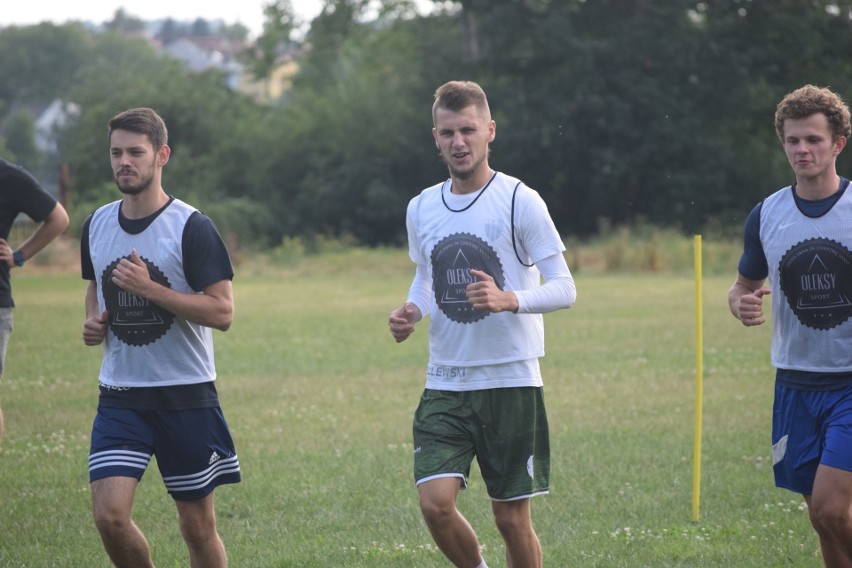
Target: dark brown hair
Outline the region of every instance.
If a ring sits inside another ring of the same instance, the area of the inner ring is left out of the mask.
[[[114,130],[124,130],[147,136],[155,151],[168,143],[168,131],[164,121],[155,111],[149,108],[142,107],[128,110],[120,113],[111,118],[108,124],[110,137]]]

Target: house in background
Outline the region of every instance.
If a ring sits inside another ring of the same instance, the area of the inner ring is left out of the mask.
[[[292,84],[292,80],[298,69],[297,58],[300,52],[289,52],[281,56],[276,67],[268,78],[259,79],[253,76],[246,66],[240,59],[240,54],[246,50],[246,43],[214,36],[182,36],[159,48],[165,53],[183,62],[187,69],[198,73],[216,68],[225,74],[227,86],[231,89],[242,93],[259,102],[269,102],[278,99]]]
[[[4,116],[0,117],[0,136],[8,137],[9,133],[19,137],[22,133],[16,130],[14,124],[18,122],[31,122],[33,126],[33,141],[26,141],[26,145],[34,144],[35,149],[44,154],[54,155],[57,150],[57,134],[70,120],[79,115],[81,109],[76,103],[56,99],[48,103],[41,102],[15,103]]]
[[[225,73],[227,86],[236,91],[240,85],[240,79],[245,71],[244,66],[238,59],[238,55],[244,48],[244,43],[214,36],[182,36],[161,47],[163,52],[183,62],[190,71],[200,72],[212,69],[218,69]]]
[[[55,99],[35,117],[35,142],[37,150],[53,156],[57,151],[57,133],[63,129],[71,119],[76,118],[81,112],[80,106],[72,102]]]

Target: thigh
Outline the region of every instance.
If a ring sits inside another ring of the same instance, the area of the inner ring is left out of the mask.
[[[823,516],[829,519],[843,519],[852,505],[852,472],[824,465],[819,466],[815,478],[812,495],[806,497],[811,516]]]
[[[141,479],[153,455],[153,444],[154,434],[150,424],[139,411],[104,407],[99,406],[92,428],[89,459],[89,472],[90,482],[109,477],[131,477],[137,480]]]
[[[470,430],[470,416],[469,393],[426,389],[422,396],[413,420],[414,472],[415,482],[418,486],[424,482],[445,477],[461,478],[462,487],[466,486],[474,453],[473,436]]]
[[[138,480],[132,477],[116,476],[94,480],[91,484],[91,490],[93,509],[96,518],[113,518],[130,519],[133,501],[138,484]]]
[[[215,493],[211,492],[202,498],[194,500],[177,500],[175,501],[180,521],[182,526],[189,530],[196,530],[201,531],[215,529],[216,520],[215,519],[214,497]]]
[[[532,526],[531,515],[531,506],[530,499],[517,499],[519,500],[503,501],[492,500],[492,510],[495,518],[500,525],[523,526]]]
[[[204,498],[220,485],[239,482],[241,478],[239,461],[231,435],[224,417],[219,407],[186,410],[160,411],[152,413],[155,431],[154,445],[158,466],[167,490],[175,500],[196,500]]]
[[[424,510],[429,507],[439,508],[444,508],[453,507],[456,502],[459,492],[462,488],[462,479],[455,477],[441,477],[428,480],[418,484],[417,487],[420,504]]]
[[[478,424],[476,453],[481,472],[487,486],[489,495],[494,500],[513,500],[526,498],[549,492],[550,464],[550,449],[548,424],[541,387],[523,387],[477,391],[478,397],[474,405]]]

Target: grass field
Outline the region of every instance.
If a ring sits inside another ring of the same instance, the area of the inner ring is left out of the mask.
[[[708,276],[704,282],[704,385],[701,517],[691,523],[695,399],[693,279],[691,273],[576,273],[579,298],[573,309],[545,316],[547,355],[542,361],[552,440],[552,494],[533,500],[534,519],[548,567],[820,567],[818,547],[799,496],[773,487],[769,443],[773,372],[768,363],[769,328],[745,329],[728,314],[725,298],[735,267],[730,274]],[[404,250],[358,251],[309,258],[287,270],[247,262],[238,267],[235,288],[237,315],[231,331],[215,334],[220,394],[239,452],[244,482],[217,490],[218,524],[234,567],[447,567],[420,518],[411,476],[410,420],[424,382],[427,328],[423,325],[407,343],[396,345],[387,333],[386,314],[403,300],[413,273]],[[103,567],[109,565],[91,518],[87,470],[88,437],[97,399],[98,348],[86,348],[81,341],[84,284],[75,273],[15,272],[16,321],[0,395],[8,429],[0,453],[0,567]],[[150,467],[136,496],[135,519],[149,538],[158,567],[186,567],[188,558],[177,530],[176,514],[155,467]],[[473,473],[471,487],[460,496],[460,507],[478,531],[489,567],[504,567],[503,550],[478,471]]]

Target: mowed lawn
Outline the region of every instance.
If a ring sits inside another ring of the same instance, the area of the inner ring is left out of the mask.
[[[579,296],[575,308],[545,316],[547,355],[542,362],[552,441],[552,493],[533,501],[534,518],[548,567],[820,567],[817,543],[799,496],[773,487],[769,434],[774,373],[768,362],[769,326],[746,330],[728,314],[725,297],[735,270],[703,279],[704,334],[703,447],[699,521],[691,522],[696,389],[694,283],[692,274],[575,274]],[[395,345],[387,330],[387,313],[403,301],[413,272],[404,250],[359,250],[307,258],[293,268],[273,268],[247,261],[237,266],[235,323],[227,333],[215,332],[219,393],[236,441],[244,482],[217,490],[218,525],[234,567],[447,567],[421,520],[411,473],[411,417],[424,383],[428,321],[406,343]],[[16,322],[0,394],[7,430],[0,452],[0,567],[109,567],[91,518],[87,468],[88,438],[96,404],[100,349],[84,347],[81,337],[85,283],[74,273],[15,271]],[[173,504],[153,463],[138,490],[134,518],[148,537],[159,567],[188,566]],[[489,567],[506,566],[479,472],[474,468],[471,487],[460,496],[460,507],[478,531]]]

